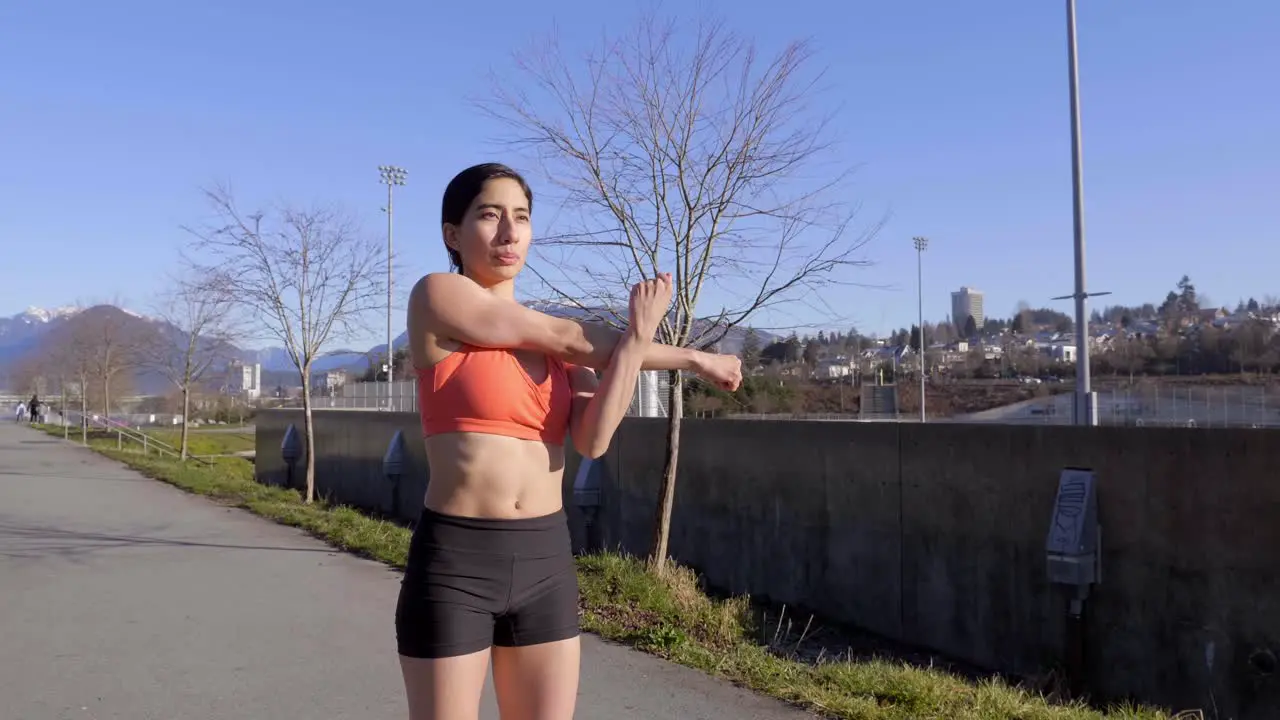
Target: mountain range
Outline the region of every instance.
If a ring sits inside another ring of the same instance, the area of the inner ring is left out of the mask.
[[[119,324],[123,332],[154,332],[158,329],[173,336],[176,346],[183,338],[182,331],[172,325],[156,328],[162,321],[125,309],[109,305],[87,307],[63,307],[48,309],[33,307],[10,317],[0,317],[0,390],[14,390],[22,365],[37,362],[60,335],[76,325],[96,325],[109,319]],[[228,354],[244,363],[260,363],[263,373],[262,383],[266,387],[281,384],[296,384],[296,372],[287,352],[282,346],[253,349],[233,347]],[[386,344],[382,343],[363,351],[343,349],[328,352],[312,364],[315,372],[338,370],[361,373],[367,369],[371,360],[385,354]],[[136,371],[133,384],[135,391],[144,394],[164,393],[171,389],[165,377],[153,371]],[[590,317],[592,312],[564,306],[531,303],[530,307],[550,314],[577,319]],[[721,352],[738,353],[747,331],[733,327],[720,343]],[[758,331],[761,343],[765,344],[781,338],[774,334]],[[405,346],[407,334],[402,332],[393,342],[397,350]]]

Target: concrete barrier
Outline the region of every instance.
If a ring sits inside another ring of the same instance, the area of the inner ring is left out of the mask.
[[[1280,717],[1280,456],[1280,433],[1267,430],[943,424],[686,421],[670,547],[674,558],[699,570],[711,586],[789,605],[993,670],[1029,675],[1063,663],[1066,592],[1047,583],[1045,540],[1059,473],[1066,466],[1090,467],[1098,476],[1103,578],[1090,597],[1085,616],[1087,687],[1100,700],[1139,700],[1178,709],[1196,707],[1241,720]],[[342,502],[414,520],[428,476],[415,414],[345,412],[316,414],[318,492]],[[607,472],[600,494],[600,541],[608,547],[645,555],[649,547],[662,465],[663,419],[628,418],[604,461]],[[261,482],[282,483],[281,439],[288,423],[302,427],[300,411],[266,411],[258,415],[258,477]],[[396,429],[405,431],[408,468],[397,495],[381,472],[382,456]],[[572,505],[572,484],[579,460],[569,458],[564,493],[578,547],[585,543],[581,514]]]

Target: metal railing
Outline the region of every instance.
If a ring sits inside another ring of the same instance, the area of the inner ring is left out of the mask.
[[[71,428],[75,427],[80,431],[83,439],[87,440],[89,431],[94,428],[102,432],[115,433],[117,441],[117,450],[125,450],[124,441],[127,439],[141,446],[143,454],[147,455],[153,450],[159,455],[181,459],[181,451],[172,445],[131,426],[102,416],[92,415],[84,415],[77,411],[70,411],[63,415],[64,438],[70,439]],[[209,461],[204,458],[188,453],[187,458],[203,465],[210,465]]]

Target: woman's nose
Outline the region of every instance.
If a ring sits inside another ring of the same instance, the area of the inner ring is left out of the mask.
[[[500,221],[496,238],[497,242],[504,245],[514,243],[517,237],[514,231],[514,223],[509,217],[505,217]]]

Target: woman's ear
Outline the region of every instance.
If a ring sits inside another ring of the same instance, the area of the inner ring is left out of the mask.
[[[447,248],[458,251],[458,242],[457,235],[458,231],[457,226],[445,222],[442,226],[442,234],[444,242]]]

